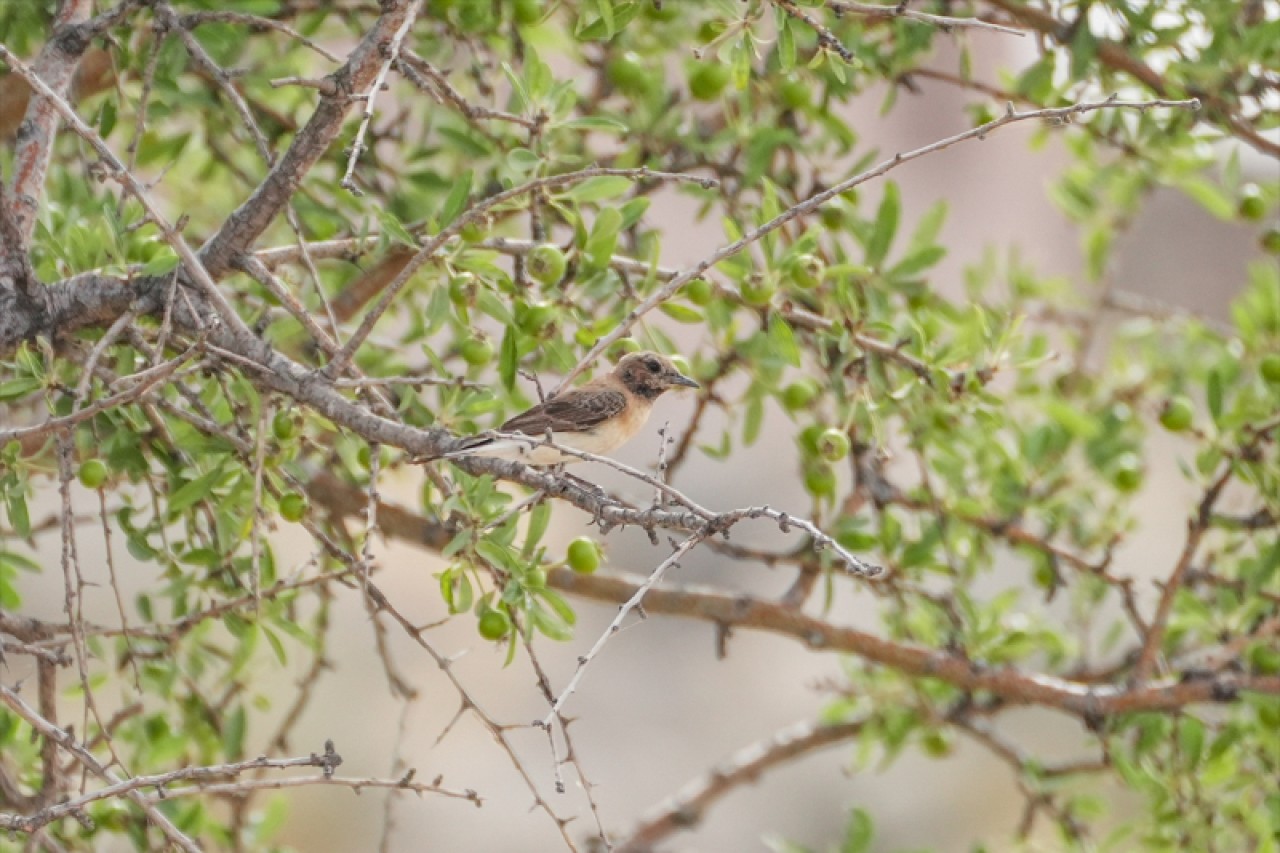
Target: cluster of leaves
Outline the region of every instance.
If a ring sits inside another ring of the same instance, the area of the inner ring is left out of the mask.
[[[1227,335],[1194,320],[1125,323],[1100,371],[1049,356],[1078,342],[1096,317],[1081,289],[999,254],[968,271],[969,300],[942,298],[929,276],[945,256],[946,206],[907,212],[893,181],[875,195],[852,192],[790,223],[691,283],[618,347],[672,350],[676,324],[698,331],[688,368],[708,388],[747,376],[746,391],[724,403],[731,425],[698,449],[726,463],[755,442],[772,407],[794,420],[794,464],[819,516],[847,548],[875,553],[892,570],[881,621],[889,639],[964,652],[971,660],[1069,676],[1130,651],[1143,637],[1123,616],[1125,586],[1108,573],[1107,556],[1133,524],[1132,503],[1153,460],[1144,448],[1154,428],[1182,436],[1186,477],[1207,486],[1226,466],[1248,502],[1280,518],[1280,477],[1274,444],[1254,440],[1280,404],[1280,287],[1273,261],[1258,260]],[[608,1],[558,3],[431,1],[405,41],[467,102],[502,112],[482,117],[399,80],[378,98],[368,146],[354,171],[362,196],[340,188],[347,156],[336,149],[308,174],[291,203],[304,241],[349,240],[348,251],[288,277],[313,317],[351,320],[426,238],[502,190],[596,165],[715,176],[718,188],[681,183],[677,191],[732,242],[828,185],[884,158],[839,117],[839,108],[884,83],[888,110],[930,54],[940,31],[915,21],[824,17],[822,3]],[[75,429],[81,484],[98,492],[131,557],[155,567],[154,583],[129,606],[142,635],[90,637],[93,682],[129,670],[145,707],[114,730],[130,768],[165,768],[241,758],[262,694],[251,675],[301,654],[323,657],[329,602],[293,582],[264,529],[299,522],[316,538],[315,571],[349,577],[361,544],[312,484],[321,471],[362,495],[372,476],[406,461],[264,390],[232,361],[208,359],[147,397],[97,414]],[[648,214],[660,180],[604,175],[536,190],[471,217],[416,275],[354,362],[367,377],[439,379],[421,387],[387,385],[386,398],[403,423],[468,432],[493,426],[535,398],[517,372],[563,373],[665,281],[666,225]],[[217,229],[268,171],[227,94],[143,8],[109,45],[120,86],[78,105],[103,137],[156,185],[193,246]],[[1127,827],[1150,846],[1197,845],[1207,828],[1248,848],[1274,838],[1275,697],[1249,697],[1217,714],[1142,714],[1108,720],[1100,733],[1117,781],[1149,797],[1146,818]],[[1157,112],[1103,115],[1067,137],[1074,163],[1053,194],[1080,229],[1090,276],[1102,277],[1114,238],[1158,186],[1177,187],[1221,218],[1253,224],[1274,213],[1280,190],[1244,180],[1234,154],[1225,165],[1188,120]],[[520,638],[572,636],[574,609],[548,582],[550,503],[518,516],[507,488],[457,473],[447,491],[428,481],[417,510],[453,530],[438,588],[450,614],[473,613],[481,635],[518,654]],[[135,203],[95,180],[82,142],[60,139],[32,250],[36,271],[47,282],[84,272],[145,277],[173,271],[177,259]],[[1163,70],[1166,95],[1218,93],[1215,117],[1249,106],[1254,67],[1275,67],[1276,20],[1243,29],[1224,3],[1184,2],[1183,22],[1170,28],[1144,4],[1112,3],[1135,57]],[[1275,608],[1280,544],[1224,517],[1213,521],[1211,569],[1176,595],[1165,642],[1171,653],[1246,635]],[[296,41],[227,21],[202,21],[191,34],[234,78],[272,149],[282,151],[310,115],[315,90],[270,82],[332,70]],[[866,742],[891,757],[910,745],[942,757],[953,735],[944,710],[974,699],[945,684],[851,663],[846,699],[832,702],[831,719],[868,718]],[[1055,107],[1091,91],[1154,94],[1098,58],[1103,31],[1084,2],[1072,37],[1005,81],[1012,100]],[[0,607],[18,611],[34,530],[27,501],[58,476],[51,438],[0,451],[0,496],[9,537],[0,550]],[[69,415],[97,330],[57,354],[32,342],[5,361],[0,400],[6,424],[31,411]],[[309,367],[325,358],[268,287],[240,274],[221,283],[239,312],[276,348]],[[364,34],[373,11],[296,11],[284,0],[174,3],[182,14],[221,9],[278,18],[317,43],[340,46]],[[112,382],[182,350],[154,316],[107,348],[88,397],[108,397]],[[53,3],[0,8],[5,44],[30,56],[46,34]],[[24,723],[0,711],[0,747],[31,783],[41,762]],[[170,808],[181,828],[230,847],[225,820],[194,797]],[[1055,816],[1074,839],[1104,806],[1075,778]],[[126,831],[145,849],[145,823],[115,800],[93,806],[97,832]],[[1256,637],[1240,653],[1250,673],[1280,672],[1274,643]],[[998,559],[1012,555],[1020,571],[994,592],[986,584]],[[846,849],[869,845],[872,818],[855,812]],[[810,12],[848,52],[842,57],[787,6]],[[593,571],[600,555],[589,541],[567,555],[573,569]],[[298,238],[282,218],[259,246],[291,246]],[[1188,26],[1212,33],[1208,48],[1186,51]],[[242,830],[265,846],[280,816]],[[91,833],[62,823],[52,833],[69,841]],[[1068,318],[1055,326],[1022,323],[1038,314]],[[1051,786],[1026,764],[1016,769],[1032,785]],[[848,512],[869,489],[875,511]],[[986,96],[973,96],[975,118],[989,116]],[[673,44],[696,50],[670,62]]]

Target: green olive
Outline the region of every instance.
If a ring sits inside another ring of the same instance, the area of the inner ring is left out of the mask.
[[[1238,213],[1241,218],[1252,221],[1261,221],[1266,214],[1267,205],[1257,184],[1249,183],[1242,187],[1240,199],[1238,205]]]
[[[795,257],[788,266],[788,272],[797,286],[803,289],[811,289],[820,283],[825,272],[825,262],[818,256],[808,253],[804,253]]]
[[[848,456],[851,449],[850,439],[846,433],[834,428],[825,430],[818,440],[818,449],[823,458],[833,462],[841,460]]]
[[[791,412],[797,412],[805,409],[811,405],[821,393],[821,388],[818,382],[811,378],[804,378],[788,385],[782,390],[781,399],[784,408]]]
[[[611,60],[606,67],[606,75],[609,81],[620,91],[626,94],[635,95],[643,94],[649,90],[655,80],[641,59],[634,52],[627,52]]]
[[[749,305],[761,307],[769,304],[776,290],[776,285],[771,277],[756,273],[748,276],[741,286],[742,299]]]
[[[459,347],[459,352],[464,361],[470,366],[481,366],[490,363],[494,354],[494,347],[488,339],[480,337],[473,337],[462,342]]]
[[[1130,493],[1137,491],[1142,486],[1143,476],[1142,463],[1138,456],[1132,453],[1124,453],[1117,460],[1113,467],[1111,477],[1112,484],[1121,492]]]
[[[799,110],[809,107],[812,102],[812,94],[811,87],[795,76],[787,76],[777,81],[777,98],[787,108],[793,110]]]
[[[579,537],[570,543],[567,552],[567,563],[574,572],[581,574],[592,574],[600,567],[601,557],[599,548],[595,541],[586,537]]]
[[[1159,416],[1160,422],[1164,428],[1172,432],[1182,432],[1191,426],[1194,415],[1194,409],[1192,403],[1187,397],[1179,395],[1171,398],[1167,401]]]
[[[691,93],[695,99],[703,101],[712,101],[719,97],[729,83],[731,76],[731,71],[728,66],[720,63],[705,61],[692,66],[688,73],[688,83]]]
[[[507,637],[511,629],[512,625],[510,618],[502,609],[487,609],[480,615],[478,623],[478,631],[484,639],[492,641],[500,641]]]
[[[1267,383],[1273,385],[1280,385],[1280,355],[1272,353],[1263,358],[1260,364],[1260,374]]]
[[[295,436],[297,429],[297,423],[293,415],[286,411],[282,410],[275,413],[272,422],[272,432],[277,441],[282,442],[288,441]]]
[[[533,248],[528,254],[525,262],[526,270],[533,279],[546,286],[551,286],[559,283],[564,276],[567,268],[567,258],[565,254],[558,246],[548,243],[544,243]]]
[[[834,495],[836,488],[836,477],[834,472],[827,464],[811,467],[805,472],[804,481],[806,490],[811,494],[818,497],[825,497]]]
[[[308,502],[305,496],[296,492],[288,492],[279,499],[279,511],[281,516],[289,522],[298,522],[304,517],[308,508]]]
[[[714,287],[708,279],[699,277],[685,284],[684,291],[685,296],[695,305],[704,306],[708,305],[714,297]]]
[[[78,474],[80,484],[89,489],[98,489],[105,483],[108,475],[108,469],[104,462],[97,458],[87,460],[81,464]]]

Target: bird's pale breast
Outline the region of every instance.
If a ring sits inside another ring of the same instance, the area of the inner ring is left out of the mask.
[[[631,439],[643,426],[647,419],[651,406],[650,402],[634,397],[619,414],[587,430],[581,431],[552,431],[552,443],[598,455],[609,453]],[[532,436],[530,441],[515,439],[497,439],[487,446],[471,451],[477,455],[514,459],[533,465],[549,465],[582,461],[577,457],[564,454],[552,447],[538,445],[546,436]]]

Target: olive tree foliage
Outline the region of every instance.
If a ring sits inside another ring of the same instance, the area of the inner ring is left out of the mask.
[[[1139,303],[1097,360],[1085,358],[1100,315],[1125,299],[1105,278],[1112,245],[1158,188],[1176,188],[1225,221],[1274,218],[1279,188],[1242,179],[1240,153],[1275,159],[1280,19],[1267,3],[995,0],[903,3],[454,0],[318,3],[305,0],[11,0],[0,7],[0,132],[0,645],[0,825],[36,849],[88,849],[117,833],[143,849],[271,849],[284,785],[387,786],[482,801],[455,768],[386,780],[342,777],[339,751],[290,739],[313,693],[301,687],[279,731],[263,732],[257,704],[286,661],[309,660],[322,679],[331,602],[357,596],[370,612],[368,653],[401,696],[413,695],[385,641],[398,632],[447,672],[465,712],[489,729],[568,848],[651,849],[698,820],[724,794],[781,762],[836,743],[862,767],[920,748],[944,761],[956,738],[972,739],[1006,762],[1027,800],[1020,832],[1053,825],[1066,845],[1271,851],[1280,830],[1280,450],[1280,231],[1263,231],[1225,326]],[[780,734],[621,826],[565,822],[561,797],[593,797],[589,785],[546,796],[545,780],[586,777],[562,710],[607,637],[573,637],[576,601],[614,602],[620,624],[643,610],[790,638],[845,657],[822,719]],[[422,463],[634,347],[676,352],[703,386],[653,471],[623,470],[656,499],[638,506],[561,473],[493,459]],[[1079,231],[1085,272],[1074,280],[1044,276],[1001,241],[967,274],[964,300],[945,297],[930,274],[944,257],[945,205],[907,211],[893,178],[919,158],[996,133],[1062,141],[1073,162],[1049,191]],[[378,539],[409,541],[448,560],[431,594],[515,657],[533,658],[572,639],[584,652],[571,682],[542,677],[549,745],[541,762],[515,752],[504,711],[474,702],[411,602],[381,592]],[[729,478],[771,409],[785,412],[796,433],[781,447],[811,506],[703,506],[690,499],[681,468],[694,453],[715,459]],[[875,97],[885,111],[911,109],[911,90],[945,85],[971,130],[904,151],[878,150],[840,116],[850,104]],[[1196,488],[1175,560],[1158,567],[1116,547],[1135,528],[1134,499],[1153,468],[1176,467]],[[662,548],[646,576],[624,573],[584,542],[568,558],[541,543],[553,515],[646,529]],[[747,571],[766,564],[795,578],[780,600],[681,585],[673,566],[701,549]],[[1059,764],[1015,746],[1003,730],[1008,711],[1032,705],[1077,721],[1087,747]],[[681,197],[724,234],[693,267],[674,264],[656,194]],[[85,596],[108,596],[123,554],[155,568],[155,580],[105,623],[83,617]],[[1003,38],[1035,45],[1032,61],[983,78],[971,71],[972,50]],[[877,598],[878,623],[850,628],[825,606],[846,585]],[[732,529],[747,523],[790,531],[787,548],[767,552],[736,544]],[[378,485],[399,469],[423,481],[416,505],[384,500]],[[299,524],[316,544],[310,561],[278,552],[270,533]],[[65,611],[31,613],[25,591],[51,579],[65,591]],[[876,815],[854,810],[843,850],[872,846]],[[1128,787],[1143,805],[1117,824],[1100,789]],[[1177,433],[1176,454],[1147,452],[1154,433]],[[955,42],[958,60],[936,61],[941,42]],[[61,559],[35,558],[42,541]]]

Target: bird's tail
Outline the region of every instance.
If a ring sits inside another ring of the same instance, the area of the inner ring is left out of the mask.
[[[493,437],[484,434],[480,434],[461,439],[452,450],[433,456],[422,457],[419,461],[426,462],[448,460],[467,455],[471,455],[493,443]]]

